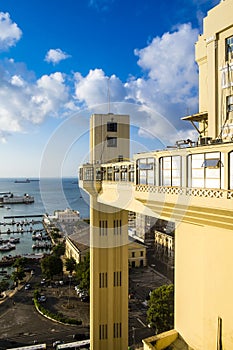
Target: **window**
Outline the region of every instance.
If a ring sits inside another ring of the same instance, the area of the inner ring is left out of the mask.
[[[137,167],[138,171],[137,178],[137,183],[140,184],[150,185],[154,185],[156,184],[155,179],[155,162],[154,158],[143,158],[138,160],[137,161]]]
[[[211,158],[209,159],[205,159],[205,160],[202,165],[202,166],[206,168],[210,168],[214,169],[215,168],[219,168],[221,165],[221,160],[217,158],[215,159],[216,158]]]
[[[106,333],[108,333],[107,330],[108,332],[107,325],[105,324],[101,324],[103,325],[99,325],[99,339],[102,340],[107,339],[108,334]]]
[[[93,181],[94,177],[93,167],[92,169],[92,167],[88,168],[90,167],[85,168],[87,167],[82,168],[84,169],[84,180],[91,181]]]
[[[117,137],[107,137],[107,147],[117,147]]]
[[[226,59],[227,61],[232,58],[233,58],[233,36],[232,36],[226,39]]]
[[[96,168],[96,180],[99,181],[97,180],[102,180],[102,174],[103,172],[101,168]]]
[[[107,170],[107,179],[108,181],[112,181],[113,179],[113,168],[112,167],[108,167]]]
[[[134,259],[135,255],[135,252],[132,252],[132,256]]]
[[[230,151],[229,158],[229,168],[228,166],[229,170],[229,189],[232,190],[233,190],[233,150],[231,153]]]
[[[79,171],[79,180],[83,180],[83,168],[80,168]]]
[[[220,152],[208,152],[210,153],[194,154],[188,156],[188,187],[201,188],[221,188],[223,184],[222,184],[224,177],[222,173],[224,170]]]
[[[181,186],[181,157],[179,156],[170,156],[166,157],[162,157],[160,160],[160,182],[161,186]]]
[[[107,228],[108,230],[107,220],[100,220],[99,223],[99,235],[102,236],[107,236]]]
[[[120,178],[121,176],[121,181],[127,181],[127,169],[128,171],[127,166],[121,166],[121,174]]]
[[[113,332],[114,338],[121,338],[122,332],[122,327],[121,323],[114,323],[113,328]]]
[[[121,220],[114,220],[114,235],[120,235],[122,233],[121,229],[122,227]]]
[[[233,110],[233,95],[229,95],[231,96],[227,96],[227,112],[232,112]]]
[[[114,287],[121,286],[122,282],[122,275],[121,271],[117,271],[115,272],[114,273],[114,279],[113,283]]]
[[[117,132],[117,123],[115,122],[107,122],[107,131],[110,132]]]
[[[140,256],[143,257],[144,253],[143,251],[140,251]]]
[[[107,280],[107,273],[99,273],[99,288],[107,288],[107,283],[108,285]]]
[[[129,168],[129,180],[130,182],[134,182],[134,165],[130,165]]]

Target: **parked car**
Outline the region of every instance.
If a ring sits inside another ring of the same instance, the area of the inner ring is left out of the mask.
[[[84,295],[81,297],[81,301],[84,302],[89,302],[89,296],[88,295]]]
[[[39,302],[45,302],[46,300],[46,296],[45,295],[41,295],[38,299]]]
[[[25,285],[24,289],[27,290],[31,289],[31,284],[29,283]]]

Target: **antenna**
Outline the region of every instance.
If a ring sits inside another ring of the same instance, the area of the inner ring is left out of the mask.
[[[110,114],[110,77],[108,77],[108,114]]]

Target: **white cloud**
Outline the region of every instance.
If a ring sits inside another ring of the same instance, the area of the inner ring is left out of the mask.
[[[105,74],[102,69],[96,69],[94,70],[90,70],[87,76],[83,77],[80,73],[75,73],[75,95],[78,100],[85,103],[89,107],[100,104],[107,104],[110,97],[110,102],[118,101],[122,101],[125,97],[125,90],[123,84],[119,78],[114,75],[108,78]]]
[[[17,75],[13,75],[11,79],[11,84],[17,86],[22,87],[20,86],[24,86],[24,82],[22,78],[20,77],[22,76]]]
[[[15,45],[17,41],[21,38],[22,34],[22,32],[15,22],[14,24],[10,18],[10,17],[9,13],[0,12],[0,48],[1,50],[5,50]]]
[[[3,135],[7,137],[10,133],[19,132],[25,132],[29,124],[40,124],[48,117],[62,117],[64,112],[67,113],[69,109],[70,96],[69,89],[66,83],[65,77],[62,73],[58,72],[48,75],[44,75],[39,79],[32,82],[27,79],[27,74],[24,74],[25,70],[25,66],[18,75],[10,74],[10,71],[14,72],[16,68],[13,60],[8,61],[6,72],[1,66],[0,106],[0,136]],[[16,65],[18,69],[21,67]]]
[[[198,37],[198,31],[192,28],[190,24],[184,24],[179,26],[175,32],[171,33],[166,33],[161,37],[156,37],[146,48],[139,50],[135,50],[135,54],[139,57],[138,63],[148,74],[149,78],[156,83],[156,88],[159,92],[170,96],[173,102],[179,102],[193,93],[192,89],[197,87],[198,76],[197,71],[197,67],[194,61],[194,44]]]
[[[94,69],[84,76],[77,72],[71,77],[58,72],[48,75],[44,75],[37,79],[22,65],[16,64],[13,59],[7,61],[7,69],[0,68],[2,83],[0,87],[0,133],[23,132],[26,128],[28,123],[38,124],[43,122],[48,117],[66,117],[70,114],[83,108],[91,109],[97,112],[108,113],[108,103],[110,98],[110,111],[116,113],[129,113],[133,124],[144,128],[154,135],[158,135],[168,142],[177,138],[191,138],[187,123],[179,121],[181,117],[188,113],[193,113],[197,111],[197,92],[198,80],[197,67],[194,61],[194,44],[197,39],[197,30],[193,29],[190,24],[182,24],[173,33],[166,33],[161,37],[155,37],[147,47],[135,50],[139,66],[143,69],[142,77],[138,78],[130,77],[126,82],[122,82],[116,75],[107,76],[102,69]],[[176,138],[174,130],[180,130]],[[140,135],[145,135],[144,131],[140,130]],[[116,105],[116,101],[122,103]]]
[[[50,49],[47,53],[45,59],[45,61],[49,63],[58,64],[59,62],[68,58],[71,57],[71,56],[64,52],[60,49]]]

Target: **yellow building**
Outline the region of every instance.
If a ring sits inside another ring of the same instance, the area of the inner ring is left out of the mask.
[[[65,257],[67,258],[71,258],[75,259],[76,263],[79,263],[85,260],[85,257],[86,255],[89,251],[89,244],[85,244],[81,243],[79,238],[79,234],[75,233],[68,236],[66,236],[65,243]],[[87,231],[88,235],[89,235],[89,227]]]
[[[142,243],[131,238],[129,238],[128,255],[129,267],[133,267],[131,268],[138,267],[144,267],[147,265],[146,256],[146,248],[145,244]]]
[[[225,0],[209,11],[204,21],[204,30],[196,45],[196,58],[199,68],[199,113],[182,118],[191,122],[201,135],[197,144],[188,142],[178,143],[175,149],[136,154],[132,162],[126,161],[123,150],[119,153],[121,162],[114,162],[115,155],[110,152],[107,160],[105,151],[106,143],[99,148],[99,158],[92,157],[91,163],[80,168],[80,185],[91,194],[92,250],[91,254],[92,258],[91,338],[91,349],[127,349],[127,283],[124,279],[127,274],[127,250],[124,245],[127,234],[127,210],[173,222],[175,226],[175,330],[165,334],[144,341],[145,349],[161,349],[175,341],[183,339],[188,349],[200,350],[213,349],[233,349],[233,267],[233,141],[233,0]],[[125,331],[124,337],[117,346],[114,336],[115,326],[120,324]],[[121,292],[113,286],[113,275],[121,270]],[[123,234],[116,236],[121,238],[115,246],[116,230],[120,230]],[[100,139],[104,142],[110,137],[105,132]],[[114,248],[109,249],[109,238]],[[92,139],[94,128],[90,131]],[[92,141],[91,150],[95,146]],[[106,124],[107,115],[103,121]]]
[[[96,350],[120,350],[127,349],[128,343],[128,211],[111,207],[111,199],[107,205],[100,203],[98,199],[101,182],[101,178],[105,178],[109,181],[113,180],[112,173],[104,171],[101,167],[101,163],[129,159],[129,116],[125,115],[115,115],[110,113],[108,114],[95,114],[91,116],[90,131],[90,156],[91,164],[81,169],[79,178],[81,186],[91,195],[90,198],[90,333],[91,349]],[[124,177],[125,169],[119,169],[120,178]],[[93,181],[95,175],[95,181]]]

